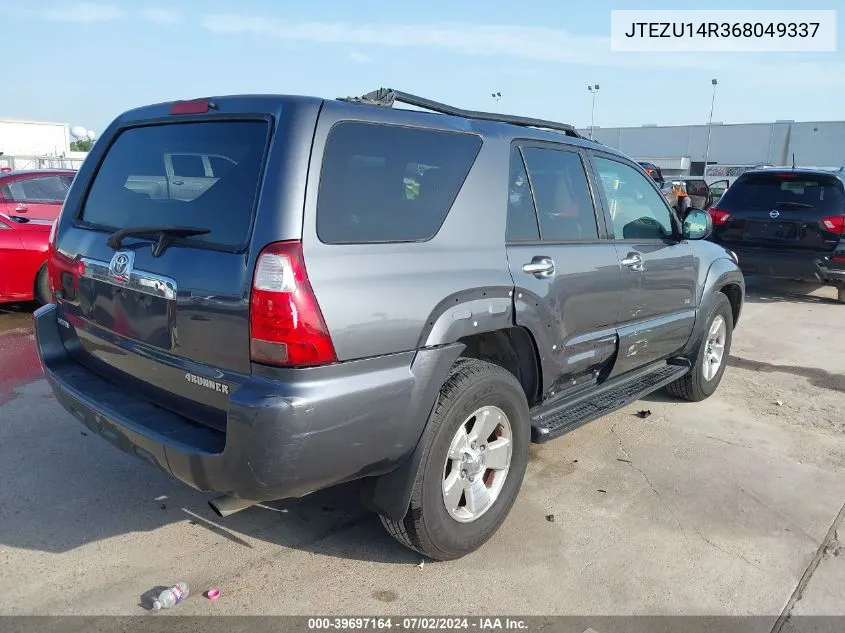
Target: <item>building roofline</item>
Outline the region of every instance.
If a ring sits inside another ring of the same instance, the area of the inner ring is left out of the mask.
[[[45,121],[30,120],[20,119],[12,119],[0,118],[0,124],[6,123],[27,124],[49,125],[70,127],[68,123]]]
[[[845,124],[845,120],[810,120],[808,121],[765,121],[734,123],[713,123],[713,127],[749,126],[750,125],[797,125],[820,124]],[[595,126],[594,129],[598,131],[629,129],[646,129],[646,130],[675,128],[708,127],[708,123],[692,123],[688,124],[664,125],[615,126]],[[589,126],[584,127],[579,127],[578,130],[590,130]]]

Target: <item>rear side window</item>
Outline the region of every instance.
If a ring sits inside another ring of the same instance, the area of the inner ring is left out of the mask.
[[[58,176],[48,176],[23,179],[15,182],[8,186],[8,192],[4,191],[4,197],[10,200],[18,202],[45,203],[60,203],[65,199],[69,186],[64,179]]]
[[[594,207],[588,185],[585,171],[579,154],[573,151],[527,147],[523,152],[539,220],[542,241],[574,241],[599,239]]]
[[[790,173],[770,173],[765,174],[744,174],[725,193],[719,202],[720,207],[741,207],[766,209],[787,208],[842,212],[845,207],[845,195],[841,181],[834,176]]]
[[[209,233],[190,239],[230,248],[242,248],[247,242],[259,187],[259,179],[267,142],[268,124],[262,121],[229,121],[219,122],[170,124],[130,128],[120,134],[109,149],[90,188],[80,219],[84,222],[111,230],[132,227],[159,226],[207,229]],[[203,158],[210,155],[224,159],[229,168],[211,176],[206,175]]]
[[[170,157],[174,176],[195,177],[205,177],[206,175],[202,156],[178,154],[172,154]]]
[[[331,244],[424,241],[436,234],[446,217],[483,143],[477,135],[359,122],[341,122],[333,127],[327,141],[318,194],[317,215],[317,234],[322,242]]]

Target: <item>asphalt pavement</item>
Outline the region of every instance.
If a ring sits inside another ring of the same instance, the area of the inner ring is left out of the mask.
[[[460,560],[444,563],[426,562],[388,537],[377,518],[358,506],[355,483],[298,500],[280,501],[219,519],[205,505],[208,498],[95,438],[57,404],[40,373],[31,330],[31,306],[3,307],[0,318],[0,614],[144,615],[150,592],[184,579],[193,591],[172,614],[395,614],[745,615],[764,616],[762,630],[770,630],[781,615],[845,615],[845,347],[842,330],[845,306],[835,303],[832,292],[767,284],[753,286],[735,338],[730,367],[718,392],[702,404],[680,403],[658,393],[548,444],[534,447],[522,493],[500,532],[480,550]],[[222,589],[218,601],[206,600],[200,593],[213,586]]]

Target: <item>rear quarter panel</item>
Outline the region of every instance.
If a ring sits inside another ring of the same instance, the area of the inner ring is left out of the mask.
[[[471,132],[476,124],[468,121],[443,123],[445,117],[366,107],[351,108],[326,101],[317,126],[307,186],[302,239],[308,275],[334,343],[339,361],[405,351],[475,332],[506,327],[512,323],[511,293],[512,287],[504,242],[509,151],[509,139],[488,136],[440,231],[430,241],[409,243],[330,245],[321,242],[316,231],[316,214],[321,162],[329,130],[340,120],[363,120],[455,130],[448,125],[462,125]],[[448,313],[444,320],[462,325],[451,326],[438,317]]]

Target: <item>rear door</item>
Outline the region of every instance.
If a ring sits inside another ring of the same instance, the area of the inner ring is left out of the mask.
[[[690,199],[691,207],[705,210],[712,204],[712,194],[705,180],[701,179],[686,179],[686,190],[687,194]]]
[[[680,227],[665,199],[648,178],[624,159],[600,152],[591,152],[591,159],[602,193],[608,228],[622,268],[619,319],[619,355],[612,373],[620,374],[646,364],[667,358],[683,347],[690,338],[695,319],[695,294],[699,265],[689,243],[680,239]]]
[[[530,328],[538,339],[544,359],[544,385],[547,391],[563,392],[598,380],[600,372],[611,364],[616,352],[616,323],[620,299],[620,265],[613,245],[606,239],[603,221],[596,211],[595,197],[586,172],[583,152],[576,147],[525,143],[512,146],[507,232],[507,251],[510,270],[516,286],[517,323]]]
[[[192,200],[209,188],[214,182],[208,162],[205,156],[200,154],[178,153],[166,153],[165,162],[170,195],[173,199],[187,201]]]
[[[726,244],[775,248],[782,250],[829,252],[839,243],[845,212],[845,191],[841,180],[833,174],[792,171],[768,171],[743,174],[723,195],[717,206],[721,216],[714,229],[714,238]]]
[[[66,344],[80,362],[117,383],[128,386],[183,415],[212,426],[224,425],[229,389],[250,371],[249,340],[249,244],[271,127],[265,117],[141,125],[125,129],[114,139],[95,175],[73,226],[64,221],[58,244],[61,253],[81,253],[84,269],[77,288],[63,282],[59,303],[67,321]],[[210,152],[229,157],[233,168],[199,194],[152,185],[168,180],[167,157],[177,154],[198,156]],[[152,247],[159,237],[125,237],[117,249],[108,244],[109,235],[121,229],[152,226],[187,227],[208,231],[195,237],[176,239],[157,255]]]

